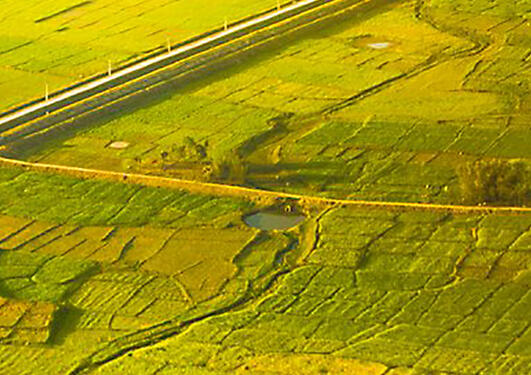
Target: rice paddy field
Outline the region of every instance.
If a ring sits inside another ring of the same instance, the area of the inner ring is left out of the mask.
[[[240,159],[246,166],[245,184],[262,188],[345,198],[452,203],[460,202],[458,170],[469,161],[481,159],[529,162],[531,137],[529,129],[529,8],[524,1],[510,6],[502,2],[463,2],[450,8],[448,1],[387,3],[354,15],[336,25],[328,26],[257,56],[170,93],[159,101],[56,142],[27,157],[32,160],[70,165],[145,172],[195,179],[205,165],[230,156]],[[108,146],[114,141],[126,141],[129,147],[118,150]],[[189,143],[201,147],[201,153],[190,151]]]
[[[531,215],[463,214],[333,207],[307,211],[308,219],[298,227],[287,231],[263,231],[245,226],[240,216],[257,208],[251,201],[201,196],[170,190],[132,187],[118,183],[83,180],[3,168],[1,177],[0,228],[0,357],[0,370],[6,374],[68,374],[83,370],[100,374],[251,373],[468,374],[528,374],[531,364],[530,310]],[[33,203],[37,190],[42,204]]]
[[[46,83],[51,92],[106,70],[110,61],[112,66],[117,67],[150,52],[166,48],[168,43],[175,44],[212,29],[222,27],[226,19],[231,22],[277,6],[276,0],[247,1],[237,0],[208,1],[204,0],[195,1],[149,0],[145,1],[131,0],[117,2],[108,0],[90,0],[86,1],[54,0],[17,2],[2,0],[0,4],[0,21],[2,26],[0,33],[0,111],[29,100],[43,97]]]
[[[306,200],[218,196],[120,181],[76,177],[0,165],[0,374],[136,375],[215,374],[531,375],[531,215],[524,207],[511,213],[499,210],[372,208],[341,204],[316,204]],[[531,49],[529,16],[531,8],[526,1],[490,0],[381,1],[337,21],[281,41],[236,64],[205,75],[134,108],[123,109],[92,124],[46,138],[29,148],[13,148],[11,156],[52,164],[211,181],[321,197],[397,202],[463,203],[459,168],[472,161],[519,163],[529,169],[531,149],[529,74]],[[223,24],[224,17],[241,18],[275,6],[276,1],[110,1],[0,2],[0,109],[37,97],[45,82],[59,87],[106,69],[108,59],[120,64],[165,46],[167,36],[178,42]],[[305,215],[305,221],[285,231],[251,228],[243,221],[247,215],[273,209]],[[229,170],[217,175],[220,165]]]

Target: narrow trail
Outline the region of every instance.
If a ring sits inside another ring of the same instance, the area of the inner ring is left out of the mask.
[[[460,205],[425,203],[356,200],[339,199],[297,194],[277,191],[271,191],[232,185],[187,180],[149,175],[117,172],[84,168],[40,163],[35,163],[0,157],[0,166],[21,168],[32,171],[44,173],[51,173],[65,175],[83,179],[97,179],[144,186],[184,190],[193,193],[232,197],[239,197],[254,200],[267,199],[271,200],[284,199],[296,200],[303,204],[319,206],[340,206],[391,209],[400,210],[415,210],[442,211],[454,213],[494,213],[531,214],[531,207],[470,206]]]

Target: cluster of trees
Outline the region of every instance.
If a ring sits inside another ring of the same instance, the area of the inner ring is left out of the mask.
[[[479,160],[467,164],[459,170],[459,174],[462,194],[463,202],[467,204],[484,204],[503,205],[526,206],[530,201],[530,176],[525,164],[518,161],[488,160]]]
[[[173,146],[170,151],[162,151],[160,155],[163,162],[170,162],[174,160],[203,163],[202,177],[208,181],[221,181],[236,184],[244,184],[247,173],[247,167],[239,155],[235,152],[230,153],[221,157],[215,157],[209,154],[208,149],[208,141],[200,142],[195,141],[192,137],[186,137],[182,145]]]

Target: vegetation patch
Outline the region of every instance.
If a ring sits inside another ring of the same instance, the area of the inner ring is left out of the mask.
[[[116,374],[361,373],[380,375],[429,374],[528,374],[531,370],[530,336],[531,286],[531,215],[493,210],[480,213],[388,210],[334,206],[305,208],[306,220],[291,229],[266,231],[247,227],[241,218],[262,208],[261,203],[172,190],[0,168],[0,373]],[[248,61],[171,92],[146,107],[28,151],[29,159],[36,161],[250,185],[261,188],[340,198],[446,203],[527,204],[529,149],[529,97],[525,69],[529,56],[525,3],[501,0],[447,1],[434,0],[427,2],[376,2],[345,20],[251,57]],[[178,2],[107,5],[103,2],[43,4],[14,3],[0,10],[1,25],[12,34],[0,36],[0,87],[4,105],[41,93],[44,80],[52,87],[107,67],[167,43],[165,34],[191,36],[223,22],[224,12],[229,16],[247,15],[264,6],[263,2],[222,1],[217,4]],[[204,4],[204,17],[187,17]],[[118,141],[130,144],[125,148],[108,147]]]
[[[460,180],[464,202],[471,204],[511,205],[515,206],[528,204],[531,196],[529,181],[531,181],[530,174],[523,162],[508,162],[495,160],[493,161],[478,161],[470,163],[461,169],[460,174]]]

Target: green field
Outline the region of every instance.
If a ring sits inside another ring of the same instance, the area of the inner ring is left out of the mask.
[[[397,374],[451,373],[464,374],[523,374],[530,370],[529,336],[530,316],[531,215],[475,215],[340,208],[314,211],[300,228],[286,232],[264,232],[247,228],[240,220],[241,213],[253,209],[249,202],[225,199],[212,205],[219,208],[214,216],[197,215],[200,196],[146,187],[143,194],[157,195],[160,200],[181,202],[171,224],[158,220],[161,214],[146,211],[133,217],[113,215],[90,218],[88,207],[99,201],[105,208],[120,204],[123,213],[133,204],[131,187],[117,183],[95,182],[3,169],[1,185],[2,197],[9,197],[11,204],[2,204],[0,220],[0,329],[0,368],[5,374],[65,373],[77,366],[95,362],[94,373],[191,373],[338,373],[382,374],[391,368]],[[48,191],[63,214],[47,215],[46,203],[29,205],[33,190],[17,188],[17,183],[30,180],[38,191]],[[131,347],[142,347],[123,356],[118,353]],[[71,214],[81,209],[87,216]]]
[[[52,92],[92,75],[106,71],[109,62],[116,67],[155,50],[166,47],[168,42],[175,44],[212,29],[222,27],[226,18],[230,22],[276,7],[276,0],[253,1],[231,0],[215,1],[201,0],[172,1],[156,0],[142,1],[128,0],[117,2],[106,0],[74,0],[13,2],[5,0],[0,2],[0,93],[0,110],[31,99],[43,97],[46,82]]]
[[[131,373],[161,369],[163,373],[221,373],[237,369],[239,373],[339,373],[382,374],[387,370],[394,374],[479,374],[525,374],[531,369],[529,326],[530,321],[529,238],[530,217],[490,216],[460,216],[406,213],[393,215],[383,212],[337,209],[321,217],[319,241],[288,274],[279,279],[274,291],[237,313],[213,317],[195,325],[178,337],[102,367],[100,373],[109,374],[126,369]],[[477,228],[478,238],[472,237],[472,228]]]
[[[525,5],[520,3],[508,8],[501,5],[480,13],[481,2],[466,9],[451,9],[443,1],[421,4],[417,10],[414,3],[380,6],[261,54],[234,68],[225,70],[167,95],[159,102],[91,128],[65,140],[50,143],[28,159],[60,164],[153,173],[193,179],[200,178],[205,165],[236,157],[247,167],[244,183],[263,188],[346,198],[454,203],[460,202],[458,170],[470,160],[519,160],[529,165],[531,134],[529,127],[529,72],[525,67],[530,45],[526,36]],[[125,141],[130,145],[124,151],[109,148],[112,141]],[[456,22],[449,21],[448,14],[455,15]],[[196,145],[202,148],[201,154],[194,151]]]
[[[254,204],[246,201],[187,194],[183,192],[53,176],[10,169],[2,169],[0,184],[1,193],[0,224],[0,339],[1,373],[15,373],[19,367],[23,373],[62,373],[89,354],[121,337],[165,324],[178,333],[180,320],[208,314],[247,298],[249,293],[259,293],[278,271],[277,256],[295,241],[290,234],[278,233],[268,234],[246,227],[241,220],[242,213],[253,210]],[[40,358],[30,366],[16,364],[23,348],[39,351]],[[37,191],[39,203],[32,199]],[[62,358],[67,351],[70,358]],[[210,238],[216,238],[215,247]],[[46,201],[45,190],[50,198]]]
[[[130,179],[116,182],[0,167],[0,375],[27,375],[324,374],[397,375],[531,375],[531,215],[523,209],[512,211],[381,207],[375,208],[313,203],[307,199],[234,198],[138,185]],[[529,189],[531,152],[529,5],[524,1],[494,0],[418,0],[375,3],[339,20],[287,38],[235,64],[191,81],[152,100],[80,128],[36,139],[31,147],[13,147],[10,156],[48,163],[242,185],[314,196],[396,202],[464,203],[462,167],[473,161],[523,166],[523,183],[509,175],[488,181],[484,187],[493,191]],[[234,20],[276,5],[276,1],[148,1],[0,2],[0,109],[39,96],[45,81],[55,88],[106,69],[108,59],[120,64],[165,45],[167,36],[177,42],[222,24],[227,13]],[[266,231],[246,226],[244,216],[266,208],[301,213],[308,217],[293,229]]]

